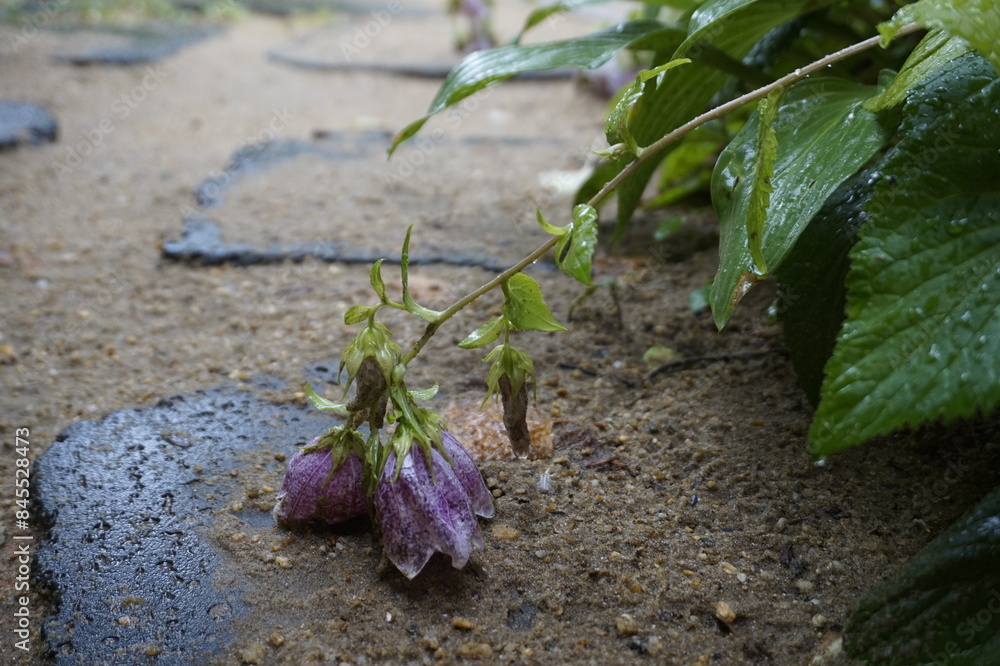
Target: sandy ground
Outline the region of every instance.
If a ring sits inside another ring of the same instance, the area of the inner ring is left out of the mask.
[[[534,357],[539,379],[537,417],[553,431],[551,454],[532,461],[491,460],[482,469],[497,497],[497,518],[484,523],[488,546],[459,574],[440,561],[410,584],[392,572],[378,572],[378,550],[368,531],[292,534],[240,524],[233,498],[220,504],[213,540],[242,562],[233,575],[254,576],[253,612],[239,623],[227,663],[446,663],[476,659],[497,663],[832,664],[846,616],[857,595],[882,580],[996,484],[997,433],[987,425],[931,428],[846,453],[817,468],[805,452],[811,408],[797,386],[777,328],[766,323],[767,286],[752,295],[723,334],[688,307],[687,296],[715,272],[714,219],[702,212],[676,210],[690,219],[678,236],[654,247],[649,240],[655,220],[640,220],[622,245],[600,252],[596,275],[619,277],[618,305],[605,289],[578,308],[568,333],[521,335],[517,343]],[[352,72],[301,71],[267,61],[268,48],[332,48],[315,34],[350,37],[367,18],[285,19],[247,16],[214,37],[151,66],[77,68],[52,59],[89,36],[44,31],[13,47],[11,26],[0,29],[0,96],[46,104],[62,123],[59,143],[0,154],[0,274],[3,284],[0,324],[0,498],[1,516],[0,662],[42,664],[43,647],[35,631],[29,655],[13,648],[15,431],[30,429],[30,458],[38,457],[70,422],[267,372],[287,383],[275,401],[300,401],[305,365],[336,360],[353,330],[341,324],[345,307],[369,300],[366,268],[311,261],[252,267],[194,267],[161,261],[160,242],[178,236],[197,183],[221,172],[237,147],[261,138],[309,139],[316,131],[397,130],[423,113],[440,82]],[[445,117],[427,126],[455,139],[417,164],[412,179],[394,189],[376,175],[339,183],[322,161],[306,161],[236,185],[216,216],[228,236],[271,241],[284,225],[304,238],[333,235],[379,246],[411,222],[471,250],[530,247],[537,232],[529,222],[536,202],[557,222],[565,218],[568,202],[542,187],[541,172],[579,169],[601,128],[604,104],[568,81],[501,86],[453,127]],[[452,347],[499,304],[489,297],[446,327],[411,370],[412,386],[439,380],[454,430],[479,447],[468,405],[477,405],[486,371],[479,354]],[[441,61],[450,27],[442,15],[417,31],[400,15],[365,49],[378,61]],[[479,268],[432,265],[414,270],[421,297],[433,308],[491,277]],[[652,346],[670,347],[685,356],[738,355],[651,375],[642,355]],[[462,149],[460,137],[551,137],[521,148],[523,158]],[[562,320],[583,287],[553,272],[537,269],[549,303]],[[280,473],[265,450],[247,463],[246,490],[280,486]],[[392,315],[386,319],[401,341],[415,341],[423,322]],[[552,26],[552,35],[573,34],[600,19],[593,15]],[[52,602],[34,587],[30,598],[35,630]],[[511,27],[526,7],[502,2]],[[275,552],[299,564],[287,569],[275,565]],[[489,211],[487,234],[475,211]]]

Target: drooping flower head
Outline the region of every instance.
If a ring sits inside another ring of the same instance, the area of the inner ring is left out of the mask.
[[[428,447],[419,443],[405,425],[401,438],[409,443],[394,442],[374,492],[373,505],[380,528],[386,557],[410,580],[421,571],[435,551],[450,555],[454,568],[462,568],[467,562],[473,550],[484,546],[476,516],[492,517],[494,513],[492,498],[474,461],[449,432],[441,431],[441,442]]]
[[[362,440],[354,431],[339,427],[315,439],[295,453],[288,463],[285,477],[272,513],[279,526],[289,526],[310,522],[333,524],[346,521],[369,512],[363,485],[363,461],[360,453]]]

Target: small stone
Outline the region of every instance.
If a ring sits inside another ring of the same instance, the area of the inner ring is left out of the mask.
[[[622,614],[616,619],[615,624],[617,632],[619,636],[633,636],[639,632],[638,624],[634,618],[628,614]]]
[[[801,593],[806,594],[811,593],[814,587],[813,582],[804,579],[800,579],[795,582],[795,586]]]
[[[783,532],[787,525],[787,519],[783,517],[778,519],[775,525],[775,531],[779,533]]]
[[[258,664],[266,658],[267,652],[267,648],[265,644],[261,642],[257,642],[243,649],[239,650],[239,655],[242,663],[249,664]]]
[[[275,647],[280,647],[284,643],[285,639],[283,635],[277,632],[273,632],[269,637],[269,642]]]
[[[156,643],[151,643],[147,644],[144,650],[144,655],[148,657],[154,657],[159,655],[163,651]]]
[[[510,541],[519,537],[519,531],[508,525],[504,524],[496,524],[491,527],[491,533],[494,537]]]
[[[471,631],[480,628],[472,622],[466,619],[459,617],[455,617],[452,621],[452,628],[465,631]]]
[[[818,629],[822,628],[826,624],[827,620],[823,614],[817,614],[812,617],[811,622],[814,627]]]
[[[725,561],[720,562],[720,566],[726,574],[732,575],[736,574],[738,570],[731,564]]]
[[[461,658],[476,660],[490,659],[494,655],[490,645],[486,643],[464,643],[458,648],[457,653]]]
[[[735,612],[727,602],[723,601],[719,601],[716,605],[715,610],[715,616],[718,620],[727,624],[733,622],[737,616]]]
[[[276,452],[273,456],[276,461],[281,462],[285,461],[286,459],[286,454],[282,452]]]
[[[291,568],[292,564],[291,565],[291,561],[288,557],[282,556],[276,556],[275,561],[279,567],[284,568]]]

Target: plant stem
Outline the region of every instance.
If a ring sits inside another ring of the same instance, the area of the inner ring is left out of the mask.
[[[721,117],[740,107],[763,98],[775,89],[788,86],[834,63],[876,46],[879,42],[880,37],[872,37],[828,55],[769,84],[719,106],[685,123],[648,146],[586,203],[595,209],[627,178],[641,166],[657,155],[667,146],[701,125]],[[504,282],[546,254],[558,241],[559,236],[553,236],[535,250],[518,262],[441,312],[436,320],[428,324],[423,335],[403,357],[401,363],[406,365],[415,358],[441,325],[465,307]],[[912,23],[899,29],[894,37],[901,37],[921,29],[919,25]]]

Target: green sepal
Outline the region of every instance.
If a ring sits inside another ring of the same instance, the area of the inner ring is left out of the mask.
[[[505,320],[504,316],[500,315],[487,322],[468,335],[458,346],[464,349],[472,349],[482,347],[495,341],[503,331]]]
[[[365,459],[367,447],[365,441],[358,432],[345,425],[341,425],[331,429],[318,438],[316,443],[300,447],[303,451],[314,452],[328,447],[331,452],[331,469],[324,484],[328,483],[332,476],[340,467],[352,451],[358,454],[361,459]]]
[[[410,225],[407,229],[401,253],[401,277],[403,296],[403,305],[406,311],[421,317],[426,321],[433,323],[439,319],[441,313],[421,306],[410,296],[408,289],[409,245],[413,225]]]
[[[346,325],[353,325],[369,319],[372,313],[374,308],[370,306],[356,305],[346,310],[344,317],[344,321]]]
[[[336,403],[315,393],[310,383],[306,382],[305,391],[307,397],[315,408],[324,411],[329,410],[346,417],[349,413],[344,403]]]
[[[398,346],[392,339],[391,334],[384,324],[375,321],[367,324],[349,344],[343,353],[338,371],[338,380],[343,370],[347,369],[348,377],[345,389],[349,388],[364,358],[370,356],[374,357],[381,369],[384,377],[388,383],[392,370],[400,358],[400,350]]]
[[[534,279],[523,273],[518,273],[509,278],[502,286],[505,297],[505,302],[503,306],[503,314],[511,325],[518,330],[534,330],[550,332],[555,331],[566,331],[564,327],[556,321],[543,299],[540,287]]]
[[[487,379],[487,392],[482,402],[481,407],[492,397],[499,394],[499,381],[501,377],[507,376],[511,384],[512,394],[517,395],[526,381],[531,380],[533,390],[536,390],[536,386],[533,362],[531,358],[508,344],[501,344],[496,347],[484,358],[484,362],[493,361]]]

